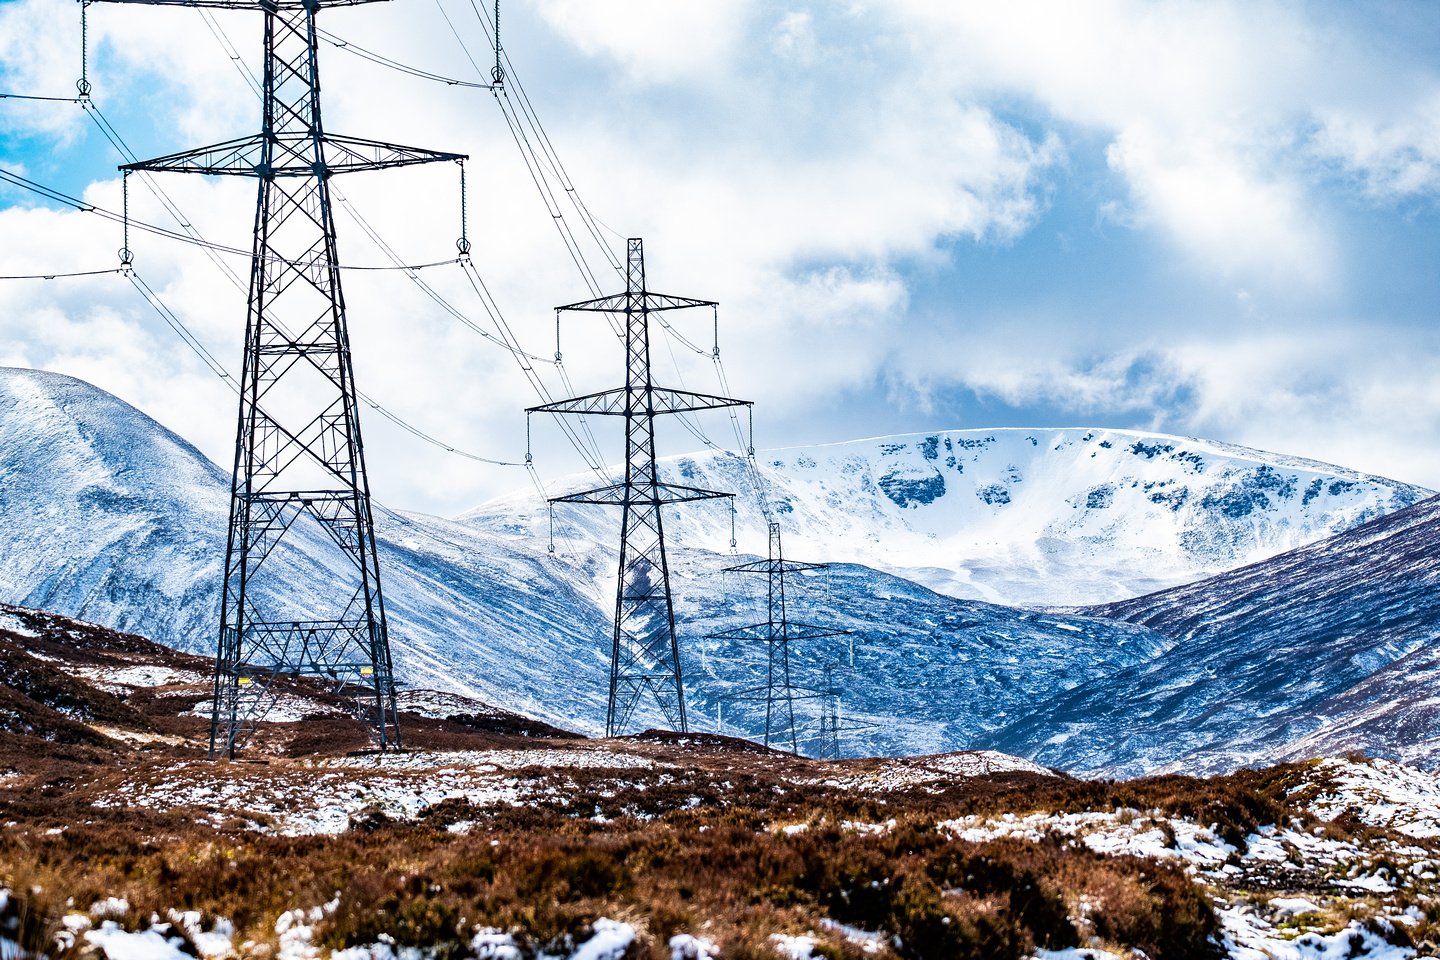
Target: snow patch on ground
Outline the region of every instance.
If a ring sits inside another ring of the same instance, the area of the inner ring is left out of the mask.
[[[813,956],[813,950],[817,941],[813,936],[805,935],[772,934],[771,939],[778,953],[787,960],[810,960]]]
[[[1389,828],[1412,837],[1425,838],[1440,836],[1440,775],[1379,758],[1372,758],[1361,762],[1342,759],[1325,759],[1316,764],[1317,774],[1331,781],[1332,788],[1313,799],[1309,807],[1319,816],[1332,820],[1348,812],[1369,825]]]
[[[1057,814],[1036,813],[1021,817],[1009,813],[998,819],[972,816],[942,822],[936,826],[963,841],[979,843],[1003,837],[1017,837],[1037,842],[1052,834],[1078,838],[1095,852],[1110,855],[1126,855],[1156,859],[1180,859],[1189,867],[1213,870],[1221,868],[1236,851],[1235,847],[1220,839],[1211,827],[1204,827],[1187,820],[1145,815],[1134,809],[1120,809],[1112,812],[1092,812]]]
[[[822,918],[820,922],[825,929],[838,933],[848,942],[859,946],[863,952],[869,954],[878,952],[882,949],[889,938],[885,933],[867,931],[826,918]]]
[[[1096,853],[1180,861],[1190,873],[1213,880],[1235,879],[1250,870],[1267,870],[1274,866],[1303,869],[1333,887],[1384,893],[1394,892],[1397,880],[1385,866],[1372,867],[1375,856],[1354,843],[1318,836],[1293,826],[1283,829],[1268,825],[1246,838],[1244,853],[1218,836],[1215,825],[1203,826],[1187,819],[1123,808],[1112,812],[1036,813],[1025,816],[1008,814],[996,819],[974,816],[941,822],[936,826],[963,841],[979,843],[1003,837],[1017,837],[1037,842],[1054,835],[1078,839]],[[1415,858],[1416,875],[1433,866],[1420,847],[1385,848],[1389,858]]]
[[[446,719],[458,716],[497,716],[502,712],[481,701],[459,694],[429,689],[409,689],[397,693],[397,705],[399,710],[435,719]]]
[[[100,928],[86,932],[85,939],[91,944],[101,949],[110,960],[193,960],[181,948],[184,944],[183,938],[176,936],[167,937],[156,927],[136,932],[127,932],[111,919],[102,922]]]
[[[593,935],[572,954],[571,960],[621,960],[636,937],[636,930],[628,924],[606,918],[599,918],[592,925]]]
[[[1029,773],[1053,777],[1054,771],[1019,757],[994,751],[965,751],[936,755],[888,760],[873,770],[848,771],[810,781],[814,784],[845,790],[859,789],[874,792],[892,792],[959,779],[966,779],[1005,773]]]
[[[719,956],[719,949],[717,945],[708,939],[695,937],[689,934],[677,934],[672,936],[668,943],[671,953],[671,960],[716,960]]]
[[[426,778],[371,776],[361,779],[343,771],[329,772],[239,771],[228,779],[216,778],[213,766],[179,765],[169,775],[154,781],[132,781],[121,786],[112,798],[95,801],[100,808],[126,805],[160,809],[195,807],[210,811],[212,823],[238,817],[255,830],[293,836],[342,833],[349,828],[352,817],[377,813],[396,819],[415,819],[431,806],[450,799],[463,799],[477,805],[520,804],[529,793],[519,782],[477,770],[436,770]]]
[[[210,678],[194,671],[181,670],[153,664],[122,667],[106,666],[73,666],[69,668],[72,673],[94,684],[104,687],[144,688],[184,684],[209,684]]]
[[[23,618],[15,613],[7,611],[0,611],[0,629],[21,636],[35,638],[41,635],[29,627]]]
[[[647,757],[603,749],[588,750],[568,749],[536,749],[440,752],[436,751],[390,752],[331,758],[315,761],[316,766],[362,769],[421,770],[509,770],[533,767],[587,769],[644,769],[667,768],[673,765],[659,763]]]
[[[469,943],[476,960],[523,960],[523,954],[510,934],[494,928],[485,928],[476,932]]]
[[[1232,960],[1348,960],[1359,957],[1368,960],[1411,960],[1417,956],[1412,948],[1392,945],[1380,934],[1358,921],[1350,921],[1343,929],[1327,934],[1307,932],[1295,937],[1293,933],[1277,932],[1273,926],[1247,906],[1233,906],[1220,911],[1225,947]],[[1387,926],[1390,921],[1377,921]]]
[[[297,722],[311,715],[346,715],[346,710],[305,697],[284,693],[275,693],[271,698],[269,709],[257,719],[272,723],[282,723]],[[206,698],[195,705],[186,715],[208,719],[212,718],[213,706],[211,699]]]

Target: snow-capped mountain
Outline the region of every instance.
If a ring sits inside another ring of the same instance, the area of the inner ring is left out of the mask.
[[[786,555],[816,560],[888,551],[883,534],[937,552],[937,543],[964,541],[967,516],[986,517],[995,538],[1007,519],[1030,532],[1009,540],[1023,575],[1037,577],[1036,556],[1049,556],[1054,574],[1075,577],[1079,558],[1113,543],[1132,551],[1125,577],[1145,577],[1137,558],[1172,559],[1172,572],[1201,555],[1211,564],[1329,524],[1344,526],[1421,494],[1417,488],[1258,454],[1245,459],[1199,441],[1166,449],[1138,436],[1096,431],[999,432],[966,448],[959,433],[763,455],[770,499],[786,522]],[[189,445],[131,407],[77,379],[27,370],[0,370],[0,601],[53,610],[208,655],[213,649],[229,478]],[[1023,724],[1057,697],[1147,670],[1183,640],[1163,626],[1117,621],[1112,610],[1039,613],[948,596],[908,579],[858,563],[842,563],[791,581],[791,616],[850,633],[793,647],[795,683],[813,692],[829,664],[841,696],[846,753],[925,753],[967,748],[1008,736],[1015,752],[1037,752],[1059,727]],[[467,694],[572,729],[594,733],[603,723],[614,577],[613,516],[577,512],[550,554],[536,494],[459,521],[377,509],[377,531],[397,670],[403,683]],[[729,550],[729,514],[722,510],[708,516],[682,511],[669,527],[692,726],[754,736],[761,708],[744,696],[763,674],[764,647],[706,638],[710,633],[759,620],[761,579],[719,572],[738,560]],[[744,460],[691,457],[670,464],[687,482],[726,487],[747,479]],[[1163,510],[1173,523],[1157,549],[1118,508],[1133,501],[1161,508],[1157,493],[1177,498]],[[902,462],[946,471],[928,503],[906,499],[898,485]],[[979,498],[990,454],[1014,469],[1008,505]],[[1186,524],[1212,513],[1235,521],[1222,538],[1185,538]],[[317,545],[302,535],[271,561],[304,569]],[[1064,493],[1062,468],[1040,456],[1042,448],[1079,465],[1072,493]],[[1099,476],[1129,478],[1109,493],[1111,507],[1089,503]],[[818,702],[806,698],[797,711],[802,726],[813,725]],[[1065,528],[1056,502],[1074,514],[1075,526]],[[1067,529],[1080,546],[1052,543]],[[1047,762],[1089,762],[1080,752]],[[765,542],[741,529],[741,545]],[[743,519],[758,528],[758,508]]]
[[[1431,766],[1440,761],[1435,725],[1440,716],[1440,653],[1434,645],[1440,614],[1440,496],[1337,536],[1208,580],[1089,611],[1150,628],[1165,637],[1171,646],[1157,657],[1073,689],[981,743],[1069,769],[1119,775],[1163,769],[1191,772],[1230,769],[1243,764],[1331,755],[1360,750]]]
[[[137,410],[84,382],[57,374],[0,369],[0,595],[6,602],[61,613],[148,637],[189,652],[213,652],[218,625],[220,566],[224,555],[229,496],[229,478],[191,446]],[[578,683],[565,710],[550,710],[557,677],[603,670],[594,639],[607,631],[605,614],[576,593],[575,578],[553,563],[462,524],[379,509],[377,523],[387,601],[399,666],[410,683],[446,689],[504,692],[504,703],[542,717],[604,715],[604,690]],[[321,551],[317,532],[301,530],[266,562],[287,565],[302,584]],[[545,657],[514,655],[520,638],[547,639]],[[298,593],[288,601],[298,613],[305,613],[305,597]]]
[[[213,651],[229,479],[188,444],[130,406],[74,378],[25,370],[3,370],[0,384],[0,601],[51,610],[142,635],[193,653]],[[610,548],[578,542],[550,555],[543,540],[497,535],[463,523],[379,509],[376,529],[397,670],[405,683],[461,692],[574,729],[593,732],[603,724],[615,560]],[[1144,629],[1085,618],[1046,616],[942,596],[897,577],[858,567],[840,569],[821,581],[812,618],[854,629],[856,673],[842,677],[848,712],[877,727],[851,743],[854,752],[924,752],[953,748],[1060,689],[1152,656],[1159,646]],[[675,563],[689,695],[698,727],[720,710],[720,724],[733,733],[753,712],[747,703],[721,703],[753,682],[757,651],[702,640],[704,634],[756,617],[747,593],[719,572],[734,556],[677,549]],[[816,685],[821,663],[842,658],[840,648],[796,650],[797,683]],[[319,544],[302,536],[270,559],[302,571]],[[1041,652],[1044,669],[1017,669]],[[908,679],[894,684],[889,672],[898,668]],[[303,613],[303,596],[290,600]]]
[[[949,595],[1025,607],[1111,602],[1185,583],[1264,558],[1344,530],[1429,496],[1425,489],[1316,462],[1208,441],[1126,431],[1075,428],[950,431],[760,452],[753,471],[745,459],[721,452],[670,458],[661,467],[672,482],[737,492],[735,526],[740,549],[763,549],[767,524],[759,504],[768,500],[794,555],[884,569]],[[678,542],[722,552],[729,546],[732,528],[729,505],[714,501],[668,512],[665,524]],[[461,519],[497,533],[546,534],[549,518],[537,493],[527,492],[484,504]],[[592,508],[557,508],[556,524],[574,538],[607,542],[614,538],[614,519]],[[593,484],[593,478],[575,477],[554,482],[553,493]]]

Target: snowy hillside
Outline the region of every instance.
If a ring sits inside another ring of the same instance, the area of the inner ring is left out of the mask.
[[[1429,503],[1309,548],[1203,586],[1082,613],[1036,612],[947,596],[902,577],[851,562],[793,579],[791,615],[850,633],[792,648],[794,683],[812,692],[823,685],[827,664],[842,695],[843,748],[846,755],[935,753],[991,745],[1056,766],[1113,771],[1149,769],[1231,740],[1242,746],[1206,761],[1223,768],[1290,740],[1295,754],[1355,746],[1392,721],[1399,664],[1427,635],[1426,512],[1440,509]],[[0,369],[0,601],[73,615],[207,656],[213,652],[229,480],[190,446],[139,412],[77,379],[31,371]],[[615,556],[609,542],[562,536],[554,554],[521,513],[496,511],[462,522],[377,509],[378,534],[395,657],[401,683],[469,695],[571,729],[595,733],[603,724]],[[1219,556],[1325,523],[1347,524],[1420,491],[1336,471],[1314,478],[1291,460],[1240,458],[1203,443],[1145,456],[1148,441],[1101,433],[1068,441],[1057,431],[1047,449],[1098,471],[1075,482],[1081,487],[1124,468],[1132,486],[1113,490],[1111,506],[1071,506],[1078,541],[1014,547],[1023,572],[1042,549],[1082,588],[1077,557],[1116,547],[1131,578],[1146,575],[1138,559],[1151,555],[1154,569]],[[882,549],[886,530],[920,550],[963,540],[969,502],[960,483],[978,483],[983,463],[1014,463],[1010,504],[984,504],[993,512],[1053,501],[1063,493],[1062,474],[1025,435],[1003,431],[949,468],[941,451],[964,449],[957,435],[899,441],[842,445],[809,481],[773,463],[800,464],[802,455],[772,455],[773,500],[787,509],[786,554],[811,560]],[[763,728],[761,706],[745,696],[764,676],[764,645],[709,639],[706,635],[760,619],[762,579],[720,572],[731,563],[728,515],[692,518],[669,527],[688,702],[694,728],[752,736]],[[1192,551],[1138,546],[1149,534],[1118,509],[1177,492],[1187,488],[1180,511],[1165,507],[1166,535]],[[899,507],[893,477],[905,458],[951,472],[932,502]],[[675,461],[694,483],[743,481],[737,460]],[[303,534],[271,560],[303,573],[317,544]],[[1183,526],[1206,516],[1236,521],[1202,550]],[[815,733],[818,701],[810,697],[798,707],[802,741]],[[1319,710],[1347,737],[1316,743]],[[991,516],[989,530],[997,538],[1007,515],[1023,527],[1019,512]],[[616,518],[576,512],[601,531]],[[1060,529],[1053,511],[1028,529]],[[1389,572],[1377,589],[1365,577],[1376,569]],[[1419,741],[1424,712],[1404,734]],[[1409,545],[1386,534],[1406,530],[1418,539]],[[1183,484],[1162,475],[1195,468]],[[1202,610],[1205,623],[1182,622]],[[303,593],[289,600],[303,614]]]
[[[229,480],[193,448],[133,408],[76,379],[33,371],[4,370],[0,380],[0,601],[50,610],[141,634],[186,651],[213,651]],[[582,543],[549,555],[544,541],[489,534],[472,525],[380,509],[377,529],[397,670],[404,683],[460,692],[584,732],[603,724],[614,559],[607,549]],[[917,753],[956,749],[1056,692],[1155,655],[1164,644],[1145,629],[1088,618],[1047,616],[945,597],[894,576],[847,566],[816,582],[807,618],[852,628],[857,670],[842,674],[847,714],[874,725],[848,739],[848,753]],[[689,695],[697,728],[721,725],[729,732],[754,732],[754,706],[729,700],[755,680],[760,651],[705,641],[703,634],[755,619],[754,596],[718,572],[733,556],[676,550],[677,585]],[[849,659],[851,637],[828,646],[796,651],[797,683],[815,686],[824,662]],[[271,560],[302,570],[312,545],[303,538]]]
[[[1186,583],[1312,542],[1423,499],[1428,490],[1328,465],[1209,441],[1123,431],[1075,428],[1038,430],[1012,429],[919,434],[758,453],[759,485],[743,459],[720,453],[671,458],[663,466],[670,480],[737,493],[737,537],[741,551],[759,551],[767,539],[758,486],[784,525],[788,552],[818,560],[857,563],[899,574],[945,594],[1025,607],[1110,602]],[[528,491],[483,505],[461,518],[492,532],[546,535],[548,518],[537,494]],[[720,552],[728,549],[731,532],[729,507],[712,502],[666,513],[667,528],[678,541]],[[614,517],[592,508],[567,507],[556,513],[560,531],[574,538],[608,541],[614,538]],[[554,494],[593,484],[593,477],[572,477],[551,484]]]
[[[182,440],[133,408],[79,380],[54,374],[0,369],[0,587],[0,600],[75,616],[194,652],[213,653],[218,617],[218,592],[229,498],[229,478]],[[552,701],[557,676],[603,675],[594,639],[606,631],[606,618],[555,565],[463,525],[428,517],[381,511],[376,514],[386,594],[399,670],[410,683],[456,690],[504,691],[506,704],[542,717],[558,717],[545,706]],[[318,543],[301,532],[298,541],[266,561],[291,566],[300,583]],[[581,682],[563,711],[591,719],[604,713],[604,690]],[[515,656],[514,644],[521,638],[547,638],[545,657]],[[292,600],[292,608],[304,613],[304,596]]]
[[[1430,766],[1440,765],[1440,745],[1433,730],[1440,715],[1440,661],[1434,643],[1440,612],[1440,500],[1439,496],[1333,538],[1206,581],[1090,611],[1144,625],[1165,636],[1172,646],[1160,656],[1072,690],[982,744],[1071,770],[1123,775],[1162,768],[1188,772],[1229,769],[1242,764],[1365,751]]]

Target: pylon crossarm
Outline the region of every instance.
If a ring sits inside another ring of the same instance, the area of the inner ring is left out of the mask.
[[[708,639],[755,640],[768,641],[779,639],[772,634],[771,628],[772,624],[768,623],[749,625],[708,633],[703,636]]]
[[[788,640],[811,640],[824,638],[850,635],[854,631],[842,629],[830,628],[791,620],[787,620]]]
[[[760,560],[724,568],[722,572],[763,573],[767,574],[783,572],[787,573],[811,570],[821,570],[829,568],[827,564],[822,564],[783,560]]]
[[[781,625],[768,621],[764,623],[748,625],[705,634],[707,639],[723,639],[756,640],[775,643],[817,639],[847,635],[852,631],[833,629],[786,620],[784,633],[778,630]]]
[[[594,299],[556,307],[557,312],[592,312],[621,314],[634,311],[637,305],[636,300],[631,293],[609,295]],[[719,302],[646,292],[643,295],[643,309],[649,312],[653,312],[700,307],[717,307]]]
[[[723,698],[727,701],[738,703],[761,702],[787,699],[800,701],[825,698],[830,692],[805,687],[793,686],[785,688],[783,693],[776,695],[768,685],[758,685],[729,693]]]
[[[669,388],[655,387],[650,390],[650,405],[647,411],[656,415],[681,413],[753,405],[750,401]],[[526,410],[528,414],[539,413],[624,416],[631,412],[626,410],[629,392],[625,387],[613,389],[533,407]]]
[[[466,155],[418,148],[361,138],[327,135],[322,140],[325,156],[324,164],[317,166],[310,154],[313,139],[304,131],[285,131],[271,136],[274,152],[269,164],[265,164],[266,138],[262,135],[237,139],[121,166],[122,171],[178,172],[257,177],[310,177],[435,162],[465,160]]]
[[[565,503],[621,506],[641,504],[658,505],[735,497],[732,493],[661,483],[653,485],[654,495],[647,495],[648,486],[643,488],[621,482],[608,486],[574,493],[549,499],[550,504]]]
[[[383,0],[86,0],[86,2],[104,2],[120,4],[195,7],[222,9],[249,10],[265,12],[304,10],[308,7],[321,8],[356,5],[375,2],[383,2]]]

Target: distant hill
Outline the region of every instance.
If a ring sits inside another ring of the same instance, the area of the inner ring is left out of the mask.
[[[983,742],[999,750],[1007,743],[1029,758],[1074,770],[1123,775],[1160,769],[1191,773],[1232,769],[1239,765],[1363,751],[1428,766],[1440,765],[1440,648],[1440,496],[1331,538],[1192,585],[1085,611],[1146,627],[1164,636],[1171,645],[1160,656],[1074,688]]]
[[[969,430],[899,436],[758,453],[758,484],[743,459],[720,452],[668,458],[661,467],[675,482],[738,492],[736,524],[740,549],[761,550],[767,539],[759,498],[769,499],[794,555],[861,564],[894,573],[953,596],[1021,606],[1112,602],[1192,581],[1283,552],[1417,502],[1430,494],[1429,490],[1326,464],[1198,439],[1094,428]],[[492,532],[547,535],[549,518],[535,493],[528,491],[482,505],[461,518]],[[696,504],[667,518],[667,528],[679,542],[723,553],[733,530],[728,504]],[[600,511],[561,507],[556,523],[574,538],[609,540],[613,522]],[[594,478],[574,477],[550,484],[555,493],[589,485]]]
[[[1163,666],[1191,641],[1170,623],[1107,608],[1045,613],[955,597],[925,586],[926,566],[974,537],[990,551],[988,564],[964,567],[981,582],[1002,583],[1008,569],[1024,591],[1051,583],[1059,594],[1145,582],[1352,524],[1422,495],[1419,488],[1234,448],[1097,431],[1000,431],[901,438],[762,455],[768,494],[785,522],[787,555],[816,560],[871,557],[792,579],[791,616],[850,632],[793,648],[794,682],[813,694],[831,664],[842,695],[843,749],[848,756],[940,753],[1005,740],[1004,749],[1058,766],[1131,770],[1162,765],[1195,745],[1178,734],[1150,742],[1146,718],[1126,719],[1124,677],[1147,677],[1146,696],[1170,682]],[[74,378],[28,370],[0,370],[0,601],[51,610],[212,657],[229,479],[184,441],[122,401]],[[615,563],[613,514],[575,512],[552,554],[532,494],[473,513],[463,522],[377,508],[377,531],[398,676],[404,685],[467,696],[566,729],[592,734],[603,726]],[[729,552],[729,516],[722,511],[667,513],[690,716],[694,729],[755,737],[762,727],[762,706],[745,697],[765,676],[764,644],[707,638],[707,634],[760,620],[762,581],[720,571],[738,559]],[[1288,708],[1296,687],[1267,698],[1267,690],[1233,689],[1235,725],[1225,736],[1262,735],[1269,713]],[[1066,745],[1066,731],[1085,717],[1046,713],[1086,690],[1105,690],[1112,731]],[[673,459],[668,467],[694,483],[747,490],[744,462],[717,456]],[[267,562],[286,565],[299,585],[320,554],[322,532],[302,530]],[[1416,648],[1413,637],[1379,644],[1345,676],[1351,686]],[[811,696],[798,706],[803,748],[813,748],[818,701]],[[742,502],[741,546],[761,546],[756,508]],[[276,598],[303,616],[307,597],[299,588]],[[658,715],[641,710],[636,727],[660,724]]]

